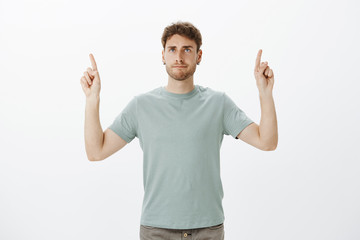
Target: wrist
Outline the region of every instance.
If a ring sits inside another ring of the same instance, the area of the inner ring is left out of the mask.
[[[100,101],[100,96],[98,95],[90,95],[86,97],[86,101],[89,102]]]
[[[272,92],[259,91],[259,97],[262,98],[272,98],[273,97]]]

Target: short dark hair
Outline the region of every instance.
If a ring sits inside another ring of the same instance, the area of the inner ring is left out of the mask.
[[[164,29],[163,34],[161,40],[163,47],[165,50],[166,41],[171,37],[176,34],[183,36],[195,41],[197,46],[197,52],[198,52],[202,44],[202,37],[200,32],[194,25],[189,22],[179,21],[176,22],[169,25]]]

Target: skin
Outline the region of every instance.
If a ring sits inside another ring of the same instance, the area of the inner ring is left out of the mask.
[[[188,93],[194,89],[194,85],[193,76],[196,70],[196,65],[201,62],[202,50],[200,49],[196,53],[197,46],[195,41],[181,35],[175,34],[168,39],[165,46],[165,49],[162,50],[162,60],[166,65],[166,70],[168,74],[168,83],[166,87],[165,87],[167,91],[174,93],[181,94]],[[186,68],[177,68],[178,65],[184,65]]]
[[[261,60],[262,50],[261,48],[258,52],[257,57],[255,63],[254,74],[256,81],[257,86],[259,90],[260,94],[271,95],[272,93],[274,82],[274,77],[273,70],[268,66],[268,62],[267,61],[263,62],[260,63]]]
[[[87,69],[83,74],[83,75],[80,80],[81,85],[85,94],[86,98],[88,98],[92,96],[99,96],[101,88],[101,85],[100,78],[96,62],[94,57],[93,54],[89,54],[90,61],[92,66],[92,68],[88,67]]]
[[[258,52],[255,62],[254,74],[259,92],[260,103],[261,109],[261,116],[260,125],[253,123],[248,126],[236,136],[238,138],[251,145],[260,149],[267,151],[272,151],[277,148],[278,140],[278,135],[277,120],[275,106],[273,97],[272,93],[274,82],[274,74],[272,69],[268,65],[267,61],[261,63],[262,48]]]

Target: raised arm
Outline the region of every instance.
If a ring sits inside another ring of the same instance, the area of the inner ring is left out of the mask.
[[[100,83],[100,79],[96,63],[93,55],[91,53],[89,56],[91,61],[92,67],[87,68],[87,71],[85,71],[83,76],[80,81],[84,92],[86,96],[85,123],[84,128],[85,145],[87,157],[90,161],[97,161],[102,160],[113,154],[115,152],[119,150],[127,144],[124,140],[109,129],[103,132],[100,122],[99,115],[100,91],[101,87]]]
[[[262,52],[261,48],[258,52],[255,64],[254,74],[256,79],[256,83],[259,90],[259,94],[261,109],[261,115],[260,126],[255,123],[251,124],[244,129],[236,137],[262,150],[267,151],[271,151],[277,149],[278,139],[278,131],[276,113],[274,101],[272,94],[273,87],[274,83],[274,74],[271,68],[269,67],[267,62],[261,62],[261,57]]]

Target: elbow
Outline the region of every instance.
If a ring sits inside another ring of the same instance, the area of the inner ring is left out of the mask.
[[[260,148],[264,151],[274,151],[277,147],[277,143],[275,144],[267,144],[261,145],[264,147]]]
[[[267,150],[268,151],[272,151],[276,150],[277,147],[275,146],[276,147],[272,147]]]
[[[277,146],[278,145],[274,145],[272,146],[268,146],[263,149],[265,151],[272,151],[276,150]]]
[[[93,156],[89,156],[88,154],[88,160],[91,161],[99,161],[103,160],[103,159]]]
[[[278,143],[277,137],[275,137],[277,138],[272,141],[267,143],[264,143],[262,144],[263,148],[262,150],[267,151],[272,151],[276,150]]]
[[[91,161],[95,161],[97,160],[93,157],[91,156],[88,156],[88,160]]]
[[[93,156],[95,155],[90,154],[90,152],[86,150],[86,155],[88,160],[91,161],[96,161],[97,159]]]
[[[86,153],[87,157],[89,161],[99,161],[104,159],[102,158],[100,157],[102,157],[101,154],[102,153],[98,153],[93,151],[88,151],[88,150],[87,148]]]

